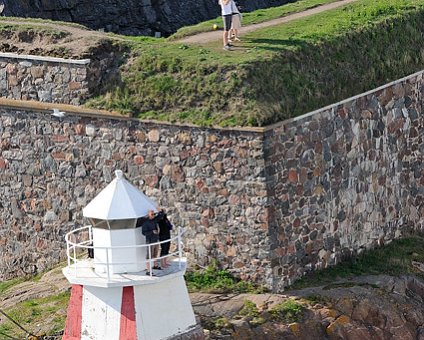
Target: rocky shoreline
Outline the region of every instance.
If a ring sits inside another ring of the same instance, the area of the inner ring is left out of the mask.
[[[372,340],[381,339],[424,340],[424,282],[414,276],[395,277],[384,275],[359,277],[349,280],[338,281],[329,285],[288,292],[283,295],[270,294],[248,295],[191,294],[194,311],[200,317],[208,339],[214,340],[235,339],[242,340],[255,339],[303,339],[307,340],[332,339],[351,339]],[[303,308],[297,320],[288,320],[282,322],[276,318],[274,312],[279,305],[291,299]],[[242,312],[247,300],[253,302],[257,310],[251,309],[249,316]]]

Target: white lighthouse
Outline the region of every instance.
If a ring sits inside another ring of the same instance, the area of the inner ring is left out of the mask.
[[[72,285],[71,295],[63,340],[149,340],[172,339],[203,339],[203,332],[196,322],[184,279],[186,260],[182,255],[181,242],[181,231],[178,227],[178,234],[169,241],[176,246],[176,250],[170,253],[171,264],[167,269],[155,271],[155,276],[146,275],[146,248],[145,239],[137,225],[137,219],[146,216],[149,210],[156,210],[156,204],[125,179],[121,171],[116,171],[116,178],[93,199],[83,210],[83,215],[90,221],[90,225],[76,229],[66,235],[68,262],[68,266],[63,269],[63,273]],[[94,252],[92,258],[86,258],[88,248]]]

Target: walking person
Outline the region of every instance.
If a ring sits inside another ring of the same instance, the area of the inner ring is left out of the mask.
[[[231,0],[232,18],[232,22],[231,27],[229,33],[229,39],[228,37],[229,42],[234,41],[240,41],[239,34],[239,29],[241,28],[241,24],[242,16],[239,9],[236,4],[234,0]]]
[[[142,227],[142,233],[146,239],[146,244],[149,244],[149,246],[147,249],[146,260],[154,260],[158,257],[159,253],[159,244],[150,245],[151,244],[159,242],[159,231],[160,233],[158,222],[158,218],[155,214],[153,210],[149,210],[148,213],[147,218],[143,220]],[[151,275],[151,269],[161,269],[160,265],[155,265],[155,261],[153,261],[153,268],[150,267],[150,262],[152,261],[147,261],[146,265],[147,269],[146,275]]]
[[[224,50],[231,50],[231,46],[229,44],[229,32],[231,27],[232,19],[232,6],[231,4],[232,0],[219,0],[219,3],[221,7],[221,12],[223,19],[224,26],[223,39]]]
[[[159,238],[160,242],[168,240],[171,238],[171,231],[173,228],[173,226],[169,220],[168,221],[167,215],[163,209],[161,209],[159,215],[160,213],[161,217],[158,222],[160,230],[159,234]],[[160,244],[160,248],[161,266],[162,268],[166,268],[169,267],[169,258],[166,256],[169,255],[170,243],[169,241]]]

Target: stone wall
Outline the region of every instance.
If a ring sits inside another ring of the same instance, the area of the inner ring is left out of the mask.
[[[128,179],[167,209],[174,224],[187,227],[186,248],[191,259],[204,266],[215,259],[244,279],[264,283],[278,291],[305,272],[337,263],[343,258],[391,240],[411,230],[424,231],[424,159],[423,74],[419,73],[384,87],[298,118],[265,128],[249,129],[210,129],[124,119],[68,114],[62,121],[41,110],[27,111],[9,107],[0,110],[0,280],[44,269],[64,258],[64,233],[83,224],[81,210],[112,178],[114,169],[122,169]]]
[[[409,77],[376,90],[274,127],[266,133],[265,154],[270,196],[274,210],[270,225],[271,255],[275,290],[279,290],[308,271],[337,263],[341,260],[392,240],[411,230],[424,231],[424,153],[423,72]]]
[[[84,102],[90,96],[88,73],[88,66],[91,60],[71,60],[58,58],[44,57],[25,55],[20,55],[9,53],[0,53],[0,97],[21,100],[34,100],[44,102],[62,103],[69,104],[78,105]]]
[[[0,110],[0,255],[0,280],[44,269],[65,258],[64,234],[83,223],[82,209],[113,177],[114,169],[122,169],[129,180],[167,209],[174,224],[188,228],[185,242],[187,251],[203,266],[213,259],[242,273],[243,277],[262,280],[270,276],[268,254],[267,218],[266,211],[267,197],[264,171],[263,134],[251,131],[214,130],[147,123],[131,120],[74,116],[70,114],[60,121],[48,113],[23,111],[9,108]]]

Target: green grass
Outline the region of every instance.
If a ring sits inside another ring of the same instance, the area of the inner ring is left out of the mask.
[[[173,122],[192,123],[203,126],[263,126],[300,115],[349,97],[369,90],[417,71],[424,67],[424,2],[416,0],[360,0],[350,5],[285,24],[256,31],[243,36],[243,42],[238,49],[229,53],[222,50],[220,41],[203,45],[189,45],[158,39],[145,38],[127,40],[134,52],[130,62],[122,68],[120,81],[103,90],[103,94],[91,100],[88,106],[119,111],[139,118],[163,120]]]
[[[247,319],[249,323],[253,326],[258,326],[265,323],[267,320],[261,314],[258,308],[255,303],[249,300],[245,300],[243,304],[243,307],[235,317],[235,319],[239,319],[242,318]]]
[[[28,25],[3,23],[2,23],[0,19],[0,35],[5,37],[9,37],[13,34],[23,38],[23,34],[26,34],[26,37],[30,38],[34,38],[36,35],[49,37],[50,38],[59,40],[65,38],[71,34],[68,32],[64,31],[50,27],[34,24],[28,24]]]
[[[301,0],[294,3],[291,3],[281,6],[264,9],[262,9],[247,13],[242,13],[243,17],[242,23],[244,26],[263,22],[282,17],[316,7],[321,5],[335,2],[339,0]],[[195,25],[183,27],[167,39],[171,41],[180,39],[184,37],[194,35],[199,33],[211,31],[215,23],[218,27],[218,29],[222,28],[222,18],[218,17]]]
[[[319,286],[327,284],[327,287],[332,288],[328,284],[333,284],[336,279],[348,279],[356,276],[384,274],[395,276],[407,274],[413,274],[424,279],[424,273],[417,271],[412,265],[412,261],[424,262],[424,238],[419,236],[392,241],[390,244],[371,251],[352,260],[312,273],[297,281],[289,289],[300,289],[308,287]]]
[[[80,24],[70,22],[60,21],[51,20],[38,18],[31,18],[15,17],[11,17],[7,16],[9,17],[0,17],[0,22],[10,21],[23,22],[28,23],[28,25],[37,24],[41,24],[38,26],[42,26],[44,27],[46,26],[42,24],[52,24],[56,26],[56,25],[65,26],[83,29],[86,30],[91,30],[88,28]]]
[[[240,280],[236,278],[227,271],[225,270],[219,269],[216,263],[215,263],[202,270],[191,271],[186,273],[185,278],[188,289],[192,292],[202,292],[227,293],[231,292],[236,293],[261,293],[266,291],[265,287],[260,287],[249,282]]]
[[[258,309],[255,303],[249,300],[245,300],[243,303],[243,308],[239,311],[238,315],[241,316],[247,316],[251,318],[254,318],[259,316],[260,314]]]
[[[26,279],[24,278],[16,278],[14,279],[9,280],[1,282],[0,283],[0,295],[6,291],[10,288],[19,284],[26,281]]]
[[[279,304],[270,310],[273,320],[289,323],[298,322],[304,316],[305,307],[301,304],[293,299],[289,299]]]
[[[48,329],[44,332],[48,335],[52,335],[61,330],[63,330],[66,318],[66,310],[70,295],[68,292],[57,295],[53,295],[48,297],[24,301],[5,311],[10,317],[21,325],[25,329],[39,336],[41,325],[45,330],[45,325],[48,324]],[[8,320],[0,324],[0,334],[8,334],[8,335],[20,338],[25,338],[25,333],[10,321]]]
[[[260,312],[258,308],[255,303],[249,300],[245,300],[243,303],[243,307],[239,312],[234,318],[236,319],[240,319],[242,318],[248,321],[250,325],[254,326],[258,326],[264,324],[267,320]]]

